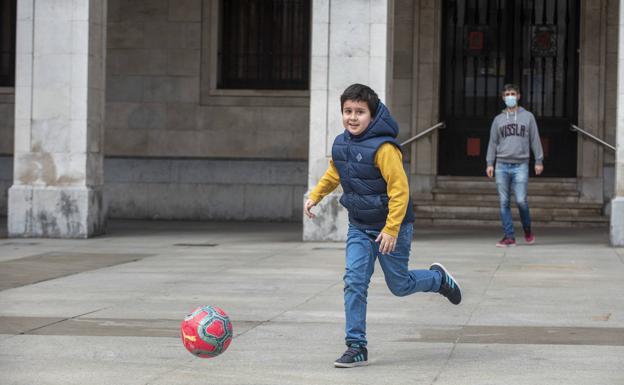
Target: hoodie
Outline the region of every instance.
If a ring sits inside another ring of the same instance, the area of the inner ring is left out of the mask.
[[[506,109],[496,116],[491,126],[490,135],[486,159],[487,166],[493,166],[495,161],[510,163],[520,163],[529,162],[530,156],[530,150],[532,150],[536,161],[536,165],[542,165],[544,156],[537,125],[533,114],[522,107],[518,107],[517,111],[511,112]]]

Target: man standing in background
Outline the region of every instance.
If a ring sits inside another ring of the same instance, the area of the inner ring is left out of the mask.
[[[495,175],[500,204],[501,219],[504,233],[503,237],[495,246],[500,247],[511,247],[516,245],[510,203],[510,193],[513,192],[519,212],[524,234],[525,242],[532,245],[535,241],[535,236],[531,227],[531,221],[527,198],[530,153],[532,149],[535,159],[535,174],[540,175],[543,171],[543,151],[537,125],[533,114],[517,104],[521,96],[519,87],[514,84],[505,84],[501,95],[506,107],[493,121],[491,128],[486,160],[487,162],[486,175],[491,178]]]

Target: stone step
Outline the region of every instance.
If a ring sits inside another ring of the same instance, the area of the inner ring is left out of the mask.
[[[496,185],[492,183],[489,187],[473,188],[451,187],[443,187],[445,188],[436,187],[431,191],[435,194],[460,194],[468,196],[491,195],[497,195]],[[528,191],[528,195],[541,196],[579,197],[579,192],[575,190],[553,190],[529,185]]]
[[[499,200],[497,195],[480,196],[476,197],[457,194],[452,195],[452,200],[448,195],[443,198],[437,194],[434,200],[414,200],[414,207],[442,206],[491,207],[498,207]],[[577,201],[570,202],[562,201],[560,197],[551,197],[541,196],[533,197],[529,196],[529,206],[531,209],[536,208],[571,209],[591,209],[602,214],[603,205],[595,203],[581,203]],[[512,198],[512,207],[515,207],[515,203]]]
[[[414,212],[416,216],[424,214],[428,214],[434,217],[444,217],[449,218],[460,217],[468,217],[472,215],[485,215],[489,217],[498,218],[500,211],[499,206],[474,206],[428,205],[419,205],[414,207]],[[530,207],[531,217],[541,218],[545,220],[557,220],[558,217],[581,218],[602,217],[601,209],[595,208],[563,208],[557,207],[553,208],[535,207]],[[517,212],[517,209],[512,204],[512,212]]]
[[[530,181],[541,181],[547,183],[555,183],[559,184],[561,183],[576,184],[578,179],[574,178],[569,178],[547,177],[538,176],[536,177],[530,177]],[[457,181],[492,180],[485,176],[455,176],[439,175],[435,178],[440,181],[448,181],[450,180]]]
[[[474,211],[462,210],[423,210],[419,208],[413,211],[417,219],[434,219],[432,220],[442,219],[462,221],[480,220],[491,221],[496,221],[500,222],[500,215],[498,209],[493,209],[478,207]],[[585,215],[581,213],[561,213],[553,211],[550,212],[537,209],[538,210],[531,210],[531,217],[533,221],[542,222],[572,222],[595,223],[600,223],[605,224],[609,222],[609,218],[599,215]],[[512,216],[515,220],[519,220],[519,216],[515,207],[512,211]]]
[[[476,204],[480,202],[496,202],[500,201],[496,192],[484,194],[473,194],[440,192],[438,193],[434,193],[434,202],[461,201],[467,204]],[[540,202],[556,204],[576,204],[579,202],[579,198],[578,194],[574,195],[543,195],[529,194],[528,199],[530,205]],[[420,203],[422,201],[415,197],[414,202]]]
[[[415,223],[415,227],[448,226],[477,227],[491,227],[501,229],[501,224],[500,219],[457,219],[435,218],[416,218]],[[597,222],[591,221],[585,222],[576,220],[574,221],[565,221],[561,220],[553,221],[548,221],[534,220],[532,217],[532,226],[535,230],[541,227],[585,228],[593,228],[598,227],[603,228],[608,226],[608,221],[602,222]],[[518,220],[514,220],[514,224],[517,230],[520,225]]]
[[[495,179],[484,176],[436,176],[436,183],[440,186],[451,184],[465,185],[484,184],[491,184],[495,183]],[[577,186],[576,178],[555,178],[533,177],[529,177],[529,185],[533,185],[548,188],[571,189],[576,190]]]
[[[446,177],[440,176],[436,178],[436,188],[440,190],[448,189],[468,191],[475,189],[487,189],[496,187],[495,180],[485,177]],[[572,178],[547,178],[535,177],[529,179],[529,191],[535,190],[554,191],[564,191],[577,192],[578,189],[576,179]]]
[[[460,177],[438,176],[432,194],[414,195],[414,212],[418,223],[425,225],[500,226],[499,200],[494,180],[486,177]],[[558,227],[602,227],[608,224],[609,219],[602,215],[602,204],[579,202],[580,196],[575,178],[548,178],[534,177],[529,180],[528,197],[532,220],[536,225]],[[519,216],[515,203],[512,202],[512,216],[517,223]]]

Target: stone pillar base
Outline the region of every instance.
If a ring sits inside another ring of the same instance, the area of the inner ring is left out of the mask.
[[[339,199],[342,193],[332,193],[328,195],[316,206],[311,211],[317,215],[313,220],[304,215],[303,222],[303,241],[345,241],[347,236],[348,224],[348,214],[346,209],[339,203]],[[307,200],[309,192],[304,195],[304,202]]]
[[[88,187],[39,187],[24,185],[14,185],[9,189],[8,232],[9,237],[79,238],[87,238],[104,232],[106,215],[103,203],[103,194],[101,188],[95,189]]]
[[[624,246],[624,197],[617,197],[611,201],[611,206],[610,229],[610,238],[612,246]]]
[[[436,176],[434,175],[422,174],[413,174],[409,176],[410,192],[413,197],[417,197],[420,199],[433,199],[432,191],[435,186]]]
[[[580,202],[585,203],[604,203],[604,194],[603,190],[604,186],[604,178],[581,177],[583,178],[577,178],[580,189],[581,196],[580,197]]]

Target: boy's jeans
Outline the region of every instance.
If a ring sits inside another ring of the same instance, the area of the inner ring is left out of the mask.
[[[500,213],[505,237],[514,238],[514,231],[510,203],[510,189],[514,193],[522,224],[524,231],[530,229],[531,225],[531,221],[527,199],[528,179],[528,162],[515,164],[511,163],[497,162],[495,171],[495,175],[500,204]]]
[[[408,263],[414,226],[410,223],[403,223],[397,238],[395,250],[389,254],[379,254],[379,244],[374,241],[380,233],[377,231],[361,230],[349,223],[346,251],[346,271],[344,277],[344,294],[346,326],[346,344],[356,343],[366,346],[366,319],[367,295],[370,279],[373,273],[375,261],[379,256],[379,262],[383,270],[387,286],[394,295],[405,296],[416,292],[439,291],[441,278],[439,273],[429,270],[408,270]]]

